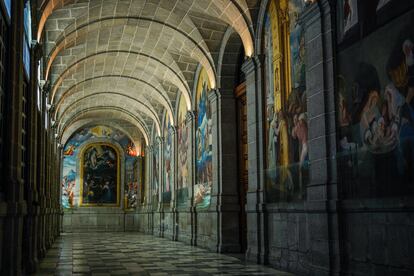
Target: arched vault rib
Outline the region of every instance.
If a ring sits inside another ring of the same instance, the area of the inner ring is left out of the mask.
[[[204,0],[202,1],[196,0],[190,4],[188,1],[184,2],[169,0],[170,9],[174,13],[179,13],[178,11],[188,12],[189,9],[192,9],[195,4],[201,7],[197,8],[207,14],[215,14],[216,17],[223,20],[238,32],[242,40],[247,55],[251,56],[254,52],[252,19],[250,13],[246,0],[229,0],[225,1],[209,0],[211,1]],[[47,19],[55,10],[78,1],[70,0],[48,0],[42,9],[42,13],[37,34],[38,41],[40,41]],[[153,4],[161,6],[163,0],[159,0],[158,3],[153,1]],[[130,1],[130,5],[136,5],[135,1]],[[182,8],[185,5],[189,6],[187,10]],[[113,17],[116,13],[116,8],[112,15]],[[170,16],[168,19],[175,18]],[[92,3],[98,1],[90,1]]]
[[[55,96],[60,86],[66,77],[70,75],[71,72],[75,70],[83,64],[87,62],[91,59],[98,59],[102,56],[116,54],[120,54],[129,56],[134,55],[138,57],[142,57],[151,61],[155,63],[161,67],[167,72],[173,76],[173,80],[169,80],[184,94],[187,102],[187,105],[191,103],[190,90],[186,81],[183,76],[178,73],[169,66],[160,60],[154,57],[141,53],[131,51],[115,50],[113,51],[105,51],[96,53],[83,58],[73,63],[66,68],[59,76],[53,85],[51,95],[51,99],[52,105],[55,101]],[[168,98],[169,107],[171,107],[170,101]],[[155,91],[159,92],[159,88]]]
[[[138,117],[127,110],[116,106],[107,106],[103,107],[98,107],[86,108],[75,114],[69,118],[63,125],[58,127],[58,134],[61,138],[65,132],[72,124],[81,119],[82,116],[86,116],[90,113],[97,112],[98,115],[100,112],[107,113],[112,111],[114,115],[118,115],[120,119],[124,117],[131,119],[131,123],[136,124],[136,125],[143,135],[145,140],[146,144],[149,145],[149,132],[148,128],[144,122]],[[101,117],[100,115],[96,117]]]
[[[88,90],[93,90],[93,92],[95,88],[91,83],[89,86],[89,82],[101,79],[122,79],[131,80],[142,86],[145,92],[145,87],[149,87],[149,91],[153,90],[157,91],[158,99],[160,104],[166,109],[171,122],[175,122],[170,118],[173,118],[173,111],[170,103],[165,91],[164,92],[160,91],[160,88],[155,87],[155,85],[145,80],[128,76],[118,75],[104,75],[83,80],[75,84],[65,91],[59,98],[57,94],[55,102],[56,107],[52,115],[55,121],[58,114],[62,106],[65,102],[67,98],[78,93],[84,92],[86,86]],[[97,86],[98,90],[101,87]]]
[[[106,28],[113,28],[117,26],[134,25],[138,25],[142,22],[146,22],[159,27],[163,30],[165,28],[177,34],[177,40],[179,36],[181,41],[185,41],[184,45],[189,47],[186,54],[200,63],[205,68],[210,80],[212,87],[215,87],[216,82],[214,62],[209,52],[190,36],[183,31],[169,24],[160,21],[156,21],[152,19],[143,17],[132,17],[118,16],[120,17],[101,18],[97,20],[78,27],[67,34],[63,33],[57,40],[56,44],[49,54],[46,67],[46,79],[49,79],[50,70],[53,63],[58,54],[63,50],[82,44],[90,32],[97,31],[103,32],[105,24],[106,23],[111,20],[113,24]],[[183,49],[174,49],[177,51],[183,51]],[[151,27],[148,27],[147,31],[149,31]],[[167,48],[172,45],[169,44]]]
[[[62,112],[61,116],[57,118],[56,122],[59,128],[62,123],[66,121],[66,117],[70,117],[72,113],[80,112],[84,107],[88,108],[97,107],[104,107],[113,106],[114,103],[118,103],[117,107],[124,107],[130,110],[136,110],[137,114],[139,112],[149,117],[155,123],[157,128],[157,132],[160,133],[160,121],[156,112],[146,105],[145,103],[134,100],[134,98],[119,94],[108,92],[103,92],[99,94],[93,94],[80,99],[72,104]],[[108,105],[102,104],[104,103],[111,103]],[[99,98],[93,99],[95,97],[99,96]]]

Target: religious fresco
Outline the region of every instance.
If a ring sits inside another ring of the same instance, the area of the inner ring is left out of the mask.
[[[173,186],[172,155],[172,137],[170,132],[169,131],[171,126],[170,121],[167,114],[166,113],[164,120],[164,166],[163,175],[164,179],[163,184],[163,190],[162,199],[164,203],[169,203],[171,200],[171,190]]]
[[[338,13],[338,36],[339,40],[343,39],[354,27],[356,27],[359,21],[358,12],[358,0],[340,0],[337,5]]]
[[[121,198],[124,200],[125,208],[132,208],[136,207],[138,198],[137,196],[139,184],[141,181],[140,173],[134,169],[134,164],[139,157],[139,153],[133,142],[129,138],[129,137],[120,131],[107,126],[98,125],[96,126],[86,127],[79,130],[69,139],[64,148],[63,153],[62,178],[61,182],[62,190],[62,204],[64,208],[71,208],[79,206],[81,200],[80,173],[77,166],[78,165],[77,161],[81,159],[80,147],[91,139],[98,138],[103,139],[109,143],[114,142],[118,143],[123,148],[125,158],[124,162],[125,166],[124,176],[125,176],[124,190],[125,194]]]
[[[153,181],[152,186],[152,193],[153,199],[152,203],[156,205],[158,203],[159,199],[158,197],[159,193],[160,181],[159,177],[160,169],[159,164],[160,166],[159,157],[159,147],[158,143],[156,143],[153,148],[152,165],[152,170],[153,178],[152,176]]]
[[[179,100],[178,111],[178,117],[177,140],[177,155],[178,159],[177,184],[177,201],[178,205],[184,205],[187,201],[189,193],[190,179],[189,171],[190,171],[188,160],[188,150],[190,145],[189,136],[189,129],[186,124],[187,107],[185,99],[183,95],[181,95]]]
[[[199,78],[197,83],[196,98],[197,110],[196,133],[196,142],[195,146],[196,154],[196,183],[194,187],[194,202],[198,208],[205,208],[209,207],[210,203],[212,183],[212,128],[211,107],[208,98],[208,94],[210,87],[208,76],[204,68],[200,72]]]
[[[271,202],[302,200],[305,196],[305,187],[308,182],[309,176],[308,147],[308,130],[306,98],[305,42],[304,29],[301,23],[301,16],[305,3],[299,0],[281,1],[274,0],[270,2],[268,11],[265,16],[264,52],[265,56],[265,139],[265,161],[266,201]]]
[[[414,10],[387,25],[376,30],[368,36],[339,53],[338,58],[339,74],[337,80],[337,111],[339,139],[338,144],[338,165],[339,179],[344,197],[351,198],[361,198],[408,195],[414,193],[414,132],[414,31],[412,27],[414,23]],[[385,37],[388,43],[377,43]]]
[[[107,144],[98,143],[88,146],[81,155],[81,193],[80,205],[90,206],[97,205],[119,205],[119,190],[120,180],[119,171],[120,169],[119,154],[114,147]]]

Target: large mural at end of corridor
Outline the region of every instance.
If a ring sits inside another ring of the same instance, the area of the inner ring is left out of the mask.
[[[303,200],[305,196],[305,187],[309,179],[308,144],[308,128],[306,94],[305,53],[305,42],[304,29],[301,23],[301,16],[305,3],[300,0],[288,0],[278,1],[274,0],[270,2],[268,11],[265,16],[264,50],[265,58],[265,161],[266,201],[272,202]]]
[[[116,143],[122,147],[123,151],[125,170],[119,173],[124,174],[124,195],[120,195],[120,200],[123,200],[126,208],[135,208],[138,202],[137,201],[138,188],[141,182],[141,173],[136,168],[140,157],[138,157],[139,153],[133,142],[129,138],[129,137],[120,131],[111,127],[100,125],[85,127],[79,130],[69,139],[64,148],[63,153],[62,176],[61,182],[62,192],[62,206],[67,209],[80,206],[81,200],[81,173],[79,170],[80,166],[79,162],[82,158],[80,150],[84,144],[93,139],[98,138],[105,141],[109,144]],[[98,204],[109,203],[109,197],[105,200],[99,196],[98,186],[106,187],[106,181],[99,183],[94,182],[100,182],[95,180],[91,185],[86,178],[88,185],[94,186],[96,191],[87,195],[91,198],[83,201],[83,203],[89,202],[92,203],[92,201]],[[96,149],[96,154],[88,154],[86,161],[91,158],[96,161],[96,164],[105,157],[112,156],[112,154],[106,154],[101,149]],[[110,180],[108,187],[112,185]],[[84,192],[89,189],[83,189]],[[92,164],[90,161],[88,164]]]
[[[80,189],[80,206],[109,205],[119,205],[120,197],[119,199],[120,171],[120,165],[119,154],[115,147],[114,147],[109,144],[96,143],[88,146],[81,154],[80,177]]]
[[[412,27],[414,23],[414,10],[386,25],[374,31],[369,35],[341,51],[338,56],[339,74],[337,80],[337,89],[338,147],[338,168],[341,191],[345,198],[363,198],[393,196],[402,196],[414,193],[414,31]],[[377,43],[385,38],[387,43]]]
[[[196,154],[196,183],[194,187],[194,202],[197,208],[207,208],[210,204],[212,184],[212,132],[212,126],[211,107],[208,98],[208,93],[211,89],[208,76],[204,68],[200,72],[197,84],[196,97],[197,110],[196,133],[196,142],[195,146]]]
[[[178,110],[178,117],[177,140],[177,158],[178,162],[177,181],[177,202],[179,206],[185,205],[189,197],[190,177],[189,171],[190,171],[188,159],[189,154],[188,151],[190,143],[189,129],[186,124],[187,107],[184,96],[182,94],[179,99]]]

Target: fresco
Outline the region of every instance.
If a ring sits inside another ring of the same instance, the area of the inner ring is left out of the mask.
[[[412,11],[402,17],[375,31],[370,35],[339,53],[338,57],[339,73],[337,84],[337,111],[339,139],[338,168],[343,196],[350,198],[356,198],[407,195],[414,193],[414,115],[414,32],[412,28],[414,21],[414,12]],[[378,43],[386,36],[387,43]]]
[[[210,89],[209,79],[204,67],[200,72],[199,78],[197,83],[196,98],[197,110],[196,133],[196,142],[195,146],[196,154],[196,183],[194,189],[194,202],[198,208],[205,208],[209,207],[210,203],[212,183],[212,126],[211,109],[207,95]]]
[[[270,3],[265,19],[264,51],[265,55],[265,124],[265,163],[266,198],[268,202],[302,200],[305,196],[305,187],[309,179],[308,145],[308,131],[306,97],[305,52],[304,30],[300,20],[304,5],[304,1],[297,0],[285,1],[274,1]],[[287,13],[282,11],[287,11],[288,20],[282,20],[279,15]],[[283,55],[286,51],[290,55]]]
[[[94,144],[90,146],[82,153],[81,170],[81,200],[80,205],[119,205],[119,186],[120,182],[119,173],[119,154],[113,146],[102,144]]]
[[[172,159],[172,137],[169,131],[171,126],[170,121],[167,114],[166,116],[165,114],[164,123],[164,140],[165,138],[164,145],[164,168],[163,173],[164,177],[163,186],[163,194],[162,196],[163,202],[168,203],[171,201],[171,189],[173,186],[173,182]]]
[[[137,161],[139,153],[134,144],[125,134],[120,131],[107,126],[99,125],[92,126],[83,128],[78,131],[69,139],[64,148],[63,153],[62,178],[61,182],[62,190],[62,204],[64,208],[71,208],[79,206],[81,200],[80,173],[77,167],[77,163],[81,158],[79,151],[83,144],[87,142],[91,139],[98,138],[117,143],[124,149],[124,154],[125,158],[124,162],[125,166],[125,171],[120,173],[125,173],[125,182],[124,189],[125,193],[123,197],[126,208],[134,208],[137,203],[137,196],[139,184],[141,180],[138,171],[135,170],[133,164]]]
[[[181,95],[179,100],[178,113],[177,143],[177,149],[178,153],[177,155],[178,159],[177,184],[177,201],[178,205],[185,205],[188,199],[189,190],[190,182],[190,178],[189,172],[190,170],[188,160],[189,136],[189,130],[186,124],[186,120],[187,110],[185,99],[183,95]]]
[[[153,156],[152,160],[153,164],[152,163],[153,179],[152,187],[153,191],[152,193],[153,197],[153,204],[158,204],[159,199],[158,194],[159,196],[159,186],[160,188],[159,175],[160,171],[159,164],[159,146],[157,143],[153,148]]]

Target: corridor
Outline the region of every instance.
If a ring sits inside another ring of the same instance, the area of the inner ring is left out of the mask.
[[[414,275],[414,1],[389,0],[0,0],[0,276],[49,275],[287,275]]]
[[[91,233],[85,234],[73,233],[65,233],[58,238],[48,252],[46,257],[40,264],[40,269],[36,275],[43,276],[54,275],[58,276],[71,275],[90,275],[94,276],[125,275],[146,275],[150,276],[175,275],[183,276],[192,275],[230,275],[247,276],[258,275],[287,276],[291,274],[259,265],[241,262],[237,258],[221,254],[213,253],[201,248],[184,245],[180,242],[175,242],[153,236],[134,233],[118,233]]]

